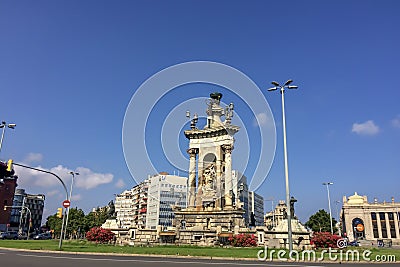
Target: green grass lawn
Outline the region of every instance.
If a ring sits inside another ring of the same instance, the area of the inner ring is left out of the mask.
[[[167,255],[197,256],[220,257],[245,258],[256,258],[259,248],[233,248],[211,247],[183,246],[175,246],[171,245],[165,246],[152,246],[146,247],[120,246],[97,244],[86,241],[63,241],[62,251],[79,252],[113,253],[130,254],[144,254]],[[58,251],[58,240],[0,240],[0,247],[15,248],[37,250],[49,250]]]
[[[195,256],[218,257],[241,258],[257,259],[257,254],[262,247],[252,248],[236,248],[184,246],[175,246],[171,245],[165,246],[152,246],[146,247],[120,246],[97,244],[81,240],[83,241],[64,241],[62,251],[75,252],[115,253],[122,254],[141,254],[164,255]],[[0,247],[15,248],[35,250],[47,250],[58,251],[58,240],[0,240]],[[360,247],[356,248],[350,247],[351,250],[355,249],[359,250],[360,260],[363,261],[362,254],[365,250],[369,249],[372,254],[367,256],[372,260],[375,260],[377,256],[395,259],[398,263],[400,260],[400,249],[376,248],[364,248]],[[321,252],[317,250],[316,255],[317,259],[321,257]],[[324,259],[329,260],[328,254],[324,254]],[[272,256],[275,260],[277,257],[277,252]],[[333,256],[337,255],[338,260],[340,255],[340,254],[336,252]],[[301,261],[301,250],[299,253]],[[345,250],[341,253],[345,254]],[[270,253],[271,249],[267,251]],[[288,255],[286,251],[286,256]]]

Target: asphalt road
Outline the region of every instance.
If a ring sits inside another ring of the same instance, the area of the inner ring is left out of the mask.
[[[295,266],[299,267],[308,266],[342,266],[345,264],[335,263],[326,263],[280,262],[241,261],[223,260],[217,260],[185,258],[148,257],[144,256],[125,256],[103,255],[76,254],[64,253],[60,252],[54,253],[50,253],[27,251],[19,251],[0,249],[0,266],[25,267],[76,267],[80,266],[91,267],[103,267],[107,266],[118,267],[142,267],[154,267],[158,266],[169,267],[179,267],[184,266],[199,267],[220,266],[224,267],[251,266]],[[365,267],[367,264],[354,263],[350,265],[356,267],[361,266]],[[379,266],[399,266],[396,264],[379,264]]]

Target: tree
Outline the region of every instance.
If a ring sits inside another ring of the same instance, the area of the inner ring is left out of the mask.
[[[61,232],[62,224],[62,219],[57,217],[57,215],[55,214],[48,217],[47,218],[46,227],[51,230],[50,231],[54,232],[54,237],[59,237]]]
[[[80,233],[84,232],[85,224],[85,215],[82,209],[75,208],[71,208],[69,211],[69,217],[67,229],[66,234],[67,232],[66,236],[71,238],[80,236]]]
[[[320,210],[309,218],[309,219],[305,224],[305,226],[309,228],[314,232],[329,232],[331,231],[330,224],[330,217],[329,215],[324,209]],[[337,222],[334,218],[332,218],[333,228],[333,233],[337,232],[337,228],[335,226]]]
[[[85,219],[85,231],[87,231],[92,228],[95,227],[100,227],[108,218],[108,212],[104,209],[97,208],[96,211],[92,212],[91,212],[85,216],[84,221]]]

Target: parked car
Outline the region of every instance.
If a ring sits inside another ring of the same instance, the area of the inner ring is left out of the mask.
[[[348,243],[348,246],[360,246],[359,242],[355,240],[356,241],[352,241]]]
[[[34,237],[35,240],[43,240],[52,239],[51,233],[49,232],[45,233],[41,233],[35,236]]]
[[[21,240],[26,240],[28,236],[27,235],[26,233],[22,233],[18,234],[18,239]]]
[[[14,240],[18,239],[18,232],[12,231],[8,232],[4,232],[0,234],[0,239],[14,239]]]

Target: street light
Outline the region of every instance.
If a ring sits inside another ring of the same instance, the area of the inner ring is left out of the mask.
[[[275,86],[267,90],[270,91],[274,91],[278,89],[280,89],[281,94],[282,108],[283,135],[284,143],[284,153],[285,173],[286,195],[287,214],[288,228],[288,234],[289,252],[293,251],[292,232],[291,222],[290,203],[290,193],[289,186],[288,163],[287,151],[286,136],[286,130],[285,111],[284,96],[285,88],[292,89],[297,89],[298,87],[293,85],[289,85],[294,81],[290,79],[282,86],[277,82],[276,81],[270,82]]]
[[[65,184],[63,180],[56,174],[52,172],[45,170],[44,170],[37,168],[32,167],[18,163],[15,163],[14,161],[13,165],[19,166],[25,168],[31,169],[37,171],[45,173],[50,174],[56,177],[62,185],[66,194],[66,198],[68,199],[68,192]],[[62,223],[60,238],[59,243],[59,250],[61,250],[62,246],[62,235],[64,227],[64,220],[65,216],[63,216]]]
[[[330,196],[329,185],[333,185],[333,183],[331,182],[324,182],[323,185],[325,185],[327,189],[328,200],[328,204],[330,219],[331,234],[333,234],[333,229],[332,214],[331,209]]]
[[[0,128],[3,128],[2,133],[1,139],[0,142],[0,153],[1,151],[3,142],[6,126],[11,129],[14,129],[16,126],[16,124],[12,123],[8,124],[4,121],[2,121],[1,125],[0,123]]]
[[[32,218],[31,212],[29,208],[25,206],[4,206],[4,210],[6,210],[8,208],[17,208],[26,209],[28,211],[29,215],[28,231],[27,236],[27,240],[29,240],[29,236],[31,224]],[[22,214],[21,212],[21,216],[22,218]]]
[[[72,178],[70,190],[69,199],[67,199],[71,202],[72,193],[74,180],[75,175],[79,175],[79,173],[71,171],[68,173],[72,175]],[[64,238],[66,238],[67,228],[69,215],[70,205],[67,210],[65,226],[64,233]]]

